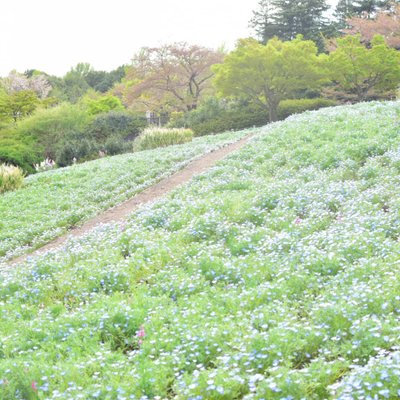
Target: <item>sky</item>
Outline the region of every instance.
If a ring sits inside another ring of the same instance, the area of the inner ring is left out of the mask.
[[[222,46],[227,50],[233,50],[237,39],[254,35],[248,24],[260,0],[1,0],[0,17],[0,76],[4,77],[12,70],[23,72],[29,69],[37,69],[53,75],[62,76],[80,62],[90,63],[94,69],[110,71],[121,65],[130,63],[134,54],[143,46],[158,46],[180,41],[216,49]],[[336,0],[328,0],[333,5]]]
[[[248,25],[254,11],[259,0],[63,0],[1,0],[0,19],[0,76],[4,77],[13,69],[22,72],[29,69],[37,69],[47,73],[62,76],[80,61],[90,63],[94,69],[109,71],[130,62],[134,54],[143,46],[156,46],[179,41],[215,48],[225,45],[228,50],[233,49],[238,38],[251,36],[252,32]]]

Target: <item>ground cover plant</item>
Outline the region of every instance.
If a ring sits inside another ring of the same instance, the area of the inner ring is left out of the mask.
[[[400,289],[399,285],[400,221],[400,138],[399,127],[400,105],[396,103],[368,103],[305,113],[261,129],[251,144],[161,201],[145,207],[133,215],[124,231],[112,225],[104,225],[83,238],[69,242],[64,249],[30,261],[14,269],[4,267],[1,273],[0,299],[0,397],[6,399],[255,399],[393,399],[399,397],[400,377]]]
[[[0,197],[0,260],[19,254],[30,248],[34,248],[58,236],[73,226],[130,197],[164,177],[181,168],[194,158],[243,137],[249,132],[244,131],[195,139],[189,144],[104,158],[62,169],[48,171],[27,177],[23,188],[13,192],[4,193]]]

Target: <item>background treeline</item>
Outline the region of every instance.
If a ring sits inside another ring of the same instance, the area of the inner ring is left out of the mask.
[[[255,38],[239,39],[235,49],[228,53],[223,49],[216,50],[185,43],[175,43],[153,48],[142,48],[133,58],[130,64],[123,65],[110,72],[96,70],[87,63],[79,63],[61,78],[33,69],[23,72],[11,71],[8,76],[0,78],[0,162],[18,165],[28,172],[35,172],[34,165],[46,158],[54,159],[59,167],[109,154],[132,151],[132,142],[148,124],[191,128],[197,135],[201,135],[262,125],[296,113],[340,103],[396,98],[400,77],[400,7],[397,1],[339,1],[333,9],[324,0],[303,0],[296,2],[281,0],[261,0],[249,23],[255,34]]]

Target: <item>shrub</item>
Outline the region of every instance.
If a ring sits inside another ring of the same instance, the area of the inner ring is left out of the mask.
[[[43,159],[42,150],[31,136],[21,136],[14,129],[0,130],[0,163],[12,164],[18,166],[28,173],[34,173],[35,171],[33,165]]]
[[[22,186],[23,182],[24,176],[22,169],[16,166],[4,164],[0,164],[0,193],[5,193],[3,192],[14,190]]]
[[[181,144],[188,142],[192,140],[194,135],[193,131],[191,129],[175,128],[146,128],[134,143],[134,150],[142,150],[151,149],[159,147],[165,147],[170,145]]]
[[[128,152],[132,150],[132,146],[131,143],[125,141],[119,137],[117,136],[113,136],[108,138],[106,142],[105,141],[104,149],[108,155],[115,155],[124,153]]]
[[[309,99],[305,98],[303,99],[289,99],[281,101],[278,110],[278,119],[284,119],[291,115],[300,113],[304,112],[308,110],[316,110],[325,107],[329,107],[338,104],[334,101],[329,99],[323,98],[315,98]]]
[[[240,130],[256,126],[262,126],[267,124],[267,115],[265,112],[242,109],[244,110],[237,109],[239,110],[224,111],[216,118],[204,122],[193,124],[191,127],[195,133],[195,136],[201,136],[209,134],[223,132],[231,130]]]
[[[96,141],[104,143],[111,135],[113,137],[118,136],[121,138],[133,140],[147,125],[146,117],[125,113],[127,112],[120,112],[113,111],[96,116],[87,128],[85,133]]]
[[[78,139],[71,135],[63,144],[58,150],[56,154],[56,162],[58,166],[63,167],[73,164],[74,160],[82,162],[90,159],[97,158],[97,154],[99,149],[96,143],[85,138]]]
[[[192,111],[179,118],[174,118],[170,124],[175,127],[186,126],[192,129],[196,136],[222,132],[232,130],[239,130],[249,128],[255,126],[262,126],[268,124],[268,112],[252,105],[241,102],[235,103],[224,104],[211,97],[209,100],[199,107],[199,109]],[[284,119],[290,115],[303,112],[307,110],[315,110],[324,107],[332,106],[336,104],[334,101],[322,98],[314,98],[312,99],[293,99],[281,101],[278,110],[278,119]]]
[[[78,106],[69,104],[62,104],[53,108],[39,110],[32,116],[23,120],[17,125],[16,130],[17,134],[21,137],[31,136],[42,148],[42,152],[41,160],[45,156],[53,158],[59,147],[64,141],[66,136],[72,132],[83,131],[90,121],[90,118],[84,109]]]

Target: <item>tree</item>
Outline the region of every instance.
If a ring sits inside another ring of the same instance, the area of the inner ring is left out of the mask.
[[[359,35],[351,36],[350,35],[337,40],[337,49],[329,54],[328,64],[331,78],[336,85],[338,89],[343,91],[358,101],[363,101],[381,96],[390,91],[396,89],[400,82],[400,53],[388,46],[385,42],[383,37],[378,35],[373,38],[371,42],[371,48],[368,48],[362,43]]]
[[[144,109],[150,109],[154,111],[165,110],[181,110],[188,111],[196,108],[199,100],[203,94],[210,86],[210,80],[213,75],[210,67],[214,64],[221,61],[223,57],[222,53],[204,47],[182,43],[175,43],[155,48],[144,47],[133,59],[132,67],[128,70],[124,87],[116,90],[123,93],[126,102],[132,106],[132,103],[141,104]]]
[[[275,36],[283,40],[292,40],[299,34],[303,35],[305,39],[315,41],[322,50],[323,44],[322,36],[329,28],[328,20],[325,16],[325,13],[329,8],[325,0],[300,0],[295,2],[287,0],[261,0],[259,3],[259,9],[253,12],[253,17],[250,24],[255,30],[262,43],[266,43],[270,39]]]
[[[9,95],[21,91],[33,91],[41,100],[47,97],[52,88],[48,81],[44,75],[40,73],[33,74],[28,77],[27,75],[12,71],[7,77],[2,79],[1,85]]]
[[[249,23],[250,27],[254,29],[257,36],[262,44],[266,44],[268,40],[278,35],[279,31],[277,24],[275,20],[275,10],[272,4],[271,0],[260,0],[258,4],[258,9],[253,12],[253,16]]]
[[[0,96],[0,105],[1,113],[0,117],[6,121],[11,119],[16,122],[20,119],[33,113],[37,106],[39,102],[38,98],[34,91],[30,90],[19,90],[8,94],[3,92]]]
[[[105,95],[89,97],[84,98],[83,102],[86,106],[89,115],[95,115],[111,111],[120,111],[124,110],[121,100],[117,97],[110,94]]]
[[[334,14],[337,20],[339,29],[343,29],[348,27],[347,20],[354,17],[365,19],[370,19],[375,17],[376,13],[384,10],[388,10],[398,1],[390,0],[364,0],[360,1],[344,0],[339,0],[336,6]]]
[[[359,17],[354,17],[347,19],[347,24],[350,28],[342,30],[344,33],[351,35],[359,34],[361,38],[361,42],[369,46],[370,46],[373,37],[378,34],[383,36],[387,44],[391,47],[398,49],[400,49],[400,5],[395,5],[391,11],[382,11],[378,12],[375,18],[368,19]]]
[[[272,38],[265,46],[252,39],[240,40],[236,49],[225,57],[224,62],[213,67],[215,74],[214,82],[220,94],[224,96],[242,98],[246,98],[257,104],[269,114],[269,120],[274,122],[277,118],[278,107],[281,100],[293,97],[298,91],[306,89],[318,89],[324,80],[324,72],[321,67],[321,56],[317,56],[317,47],[312,41],[304,40],[299,36],[291,41],[283,42],[277,38]]]
[[[104,93],[111,89],[114,84],[121,81],[121,80],[125,75],[125,66],[121,66],[116,69],[110,72],[102,71],[98,71],[91,69],[85,77],[87,83],[90,87],[99,92]]]

